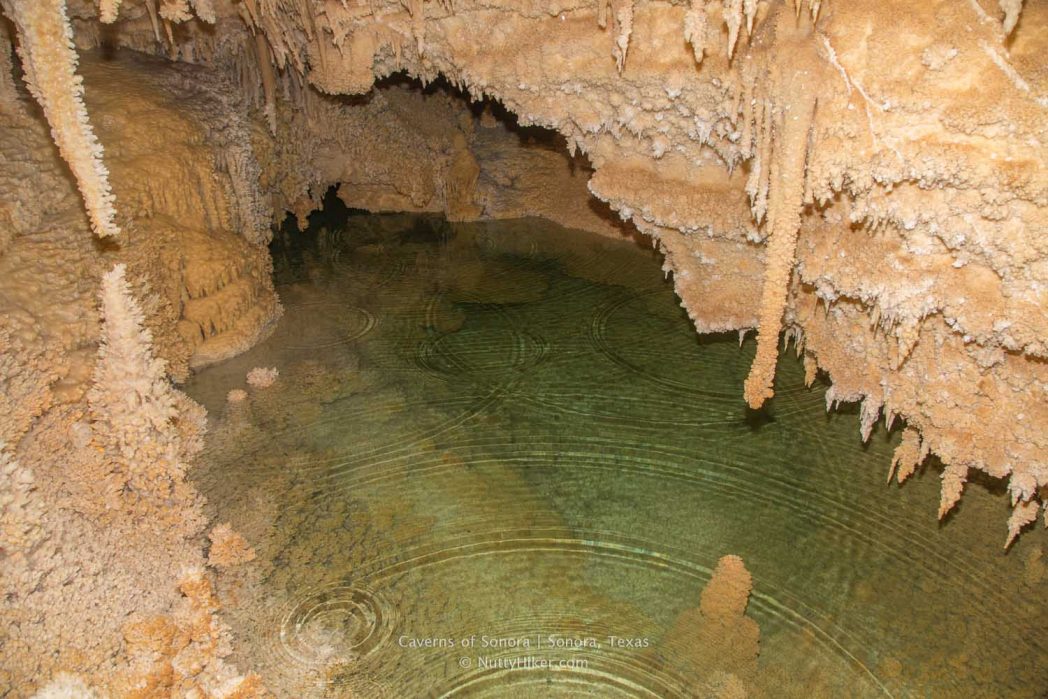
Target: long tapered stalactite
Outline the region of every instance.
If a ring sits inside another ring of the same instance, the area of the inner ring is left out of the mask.
[[[82,78],[76,73],[77,60],[65,0],[3,0],[3,9],[16,25],[18,33],[18,49],[27,85],[46,115],[56,145],[75,176],[95,234],[101,237],[113,236],[120,233],[115,221],[114,199],[108,180],[108,172],[102,160],[103,150],[92,129],[84,103]]]
[[[773,395],[773,383],[778,354],[779,336],[795,260],[795,252],[801,221],[808,140],[815,100],[812,96],[799,95],[797,100],[778,113],[770,138],[773,150],[770,166],[770,186],[768,194],[768,242],[766,252],[766,264],[758,317],[757,352],[744,387],[745,398],[750,408],[758,408]]]

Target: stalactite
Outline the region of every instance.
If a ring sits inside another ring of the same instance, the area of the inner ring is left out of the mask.
[[[425,55],[425,12],[423,0],[408,0],[409,13],[411,17],[412,34],[415,40],[417,53],[420,59]]]
[[[728,29],[727,52],[728,59],[732,58],[739,34],[743,21],[743,0],[723,0],[723,15],[725,23]]]
[[[768,167],[770,158],[771,132],[771,108],[762,100],[756,100],[756,104],[751,105],[752,133],[749,137],[754,142],[748,147],[752,154],[751,168],[745,187],[749,199],[756,223],[761,224],[767,209]]]
[[[3,7],[16,26],[19,38],[18,49],[22,62],[26,84],[43,111],[51,128],[52,137],[76,178],[94,233],[100,237],[115,236],[120,232],[115,223],[114,199],[108,180],[108,172],[102,160],[103,149],[93,133],[83,101],[83,87],[81,78],[75,71],[77,63],[71,28],[67,17],[65,0],[41,0],[33,2],[3,0]]]
[[[623,72],[627,56],[631,34],[633,29],[633,17],[634,13],[633,0],[624,0],[615,11],[615,20],[617,31],[612,53],[616,61],[616,66],[619,73]]]
[[[258,66],[261,76],[265,98],[265,112],[271,133],[275,136],[277,128],[276,115],[276,83],[268,41],[262,33],[256,33],[255,38],[255,49]]]
[[[969,469],[966,465],[957,463],[947,465],[941,476],[941,499],[937,518],[942,519],[959,501],[966,483]]]
[[[598,0],[598,26],[602,29],[606,28],[608,15],[609,0]]]
[[[701,65],[704,55],[705,45],[708,21],[704,0],[692,0],[684,19],[684,40],[691,45],[696,63]]]
[[[14,74],[14,63],[12,54],[13,48],[5,36],[0,35],[0,114],[19,107],[19,101]],[[0,242],[0,254],[3,254],[5,248],[4,244]]]
[[[797,356],[800,356],[803,349],[804,339],[803,329],[799,326],[795,324],[790,324],[782,334],[782,346],[784,350],[788,348],[791,342],[794,344]]]
[[[746,19],[747,35],[752,35],[753,25],[755,19],[758,1],[756,0],[743,0],[743,12]]]
[[[1008,488],[1013,507],[1021,501],[1029,500],[1037,494],[1038,485],[1036,477],[1031,473],[1016,473],[1014,471],[1009,479]]]
[[[802,361],[804,370],[805,377],[804,378],[805,386],[809,388],[813,385],[817,377],[818,369],[818,365],[814,355],[808,352],[804,352]]]
[[[741,100],[742,117],[740,147],[741,157],[745,159],[752,158],[755,152],[754,144],[755,130],[760,104],[755,97],[755,81],[754,76],[745,73],[740,77],[742,86],[739,92]]]
[[[860,412],[860,432],[863,443],[868,441],[871,434],[872,430],[880,415],[883,404],[878,398],[868,396],[862,401]]]
[[[316,36],[316,21],[312,10],[312,6],[308,0],[298,0],[297,7],[300,19],[305,32],[307,40],[311,42],[315,40]]]
[[[782,114],[774,134],[775,144],[771,165],[771,178],[774,185],[769,192],[768,215],[768,241],[766,253],[766,265],[760,306],[756,356],[745,384],[745,399],[752,408],[757,408],[773,395],[773,383],[778,351],[778,338],[794,264],[796,242],[799,233],[809,132],[814,110],[814,100],[803,87],[793,91],[794,101]]]
[[[145,0],[145,5],[148,13],[155,38],[158,43],[162,41],[156,0]]]
[[[1018,22],[1021,14],[1023,4],[1023,0],[999,0],[999,5],[1004,13],[1003,28],[1006,35],[1010,35]]]
[[[198,17],[205,22],[211,24],[215,24],[216,20],[216,12],[214,7],[213,0],[191,0],[192,7]]]
[[[1011,545],[1025,526],[1035,521],[1038,515],[1040,504],[1036,499],[1031,498],[1030,500],[1022,501],[1015,504],[1008,521],[1008,535],[1004,547],[1006,550]]]
[[[892,480],[893,475],[897,475],[897,481],[900,485],[911,476],[927,455],[927,446],[922,444],[920,433],[912,428],[906,428],[903,432],[901,441],[895,450],[888,474],[888,482]]]
[[[116,21],[120,6],[122,0],[100,0],[99,11],[99,18],[102,23],[112,23]]]
[[[768,211],[769,192],[771,183],[771,166],[773,154],[772,146],[773,140],[774,109],[770,102],[764,101],[761,107],[763,122],[759,137],[759,146],[758,157],[760,161],[760,167],[758,171],[756,194],[752,204],[755,220],[759,225],[765,218]]]
[[[813,23],[818,17],[821,7],[821,0],[807,0],[807,5],[810,17]],[[795,16],[799,18],[803,7],[805,3],[805,0],[793,0],[793,4],[795,12]]]
[[[174,23],[179,23],[187,21],[193,17],[187,0],[160,0],[160,16],[169,22]]]
[[[166,19],[161,19],[169,49],[169,53],[172,59],[176,58],[177,48],[173,33],[172,23]]]
[[[250,20],[248,24],[254,28],[258,27],[260,20],[259,13],[256,0],[243,0],[240,6],[246,10]]]

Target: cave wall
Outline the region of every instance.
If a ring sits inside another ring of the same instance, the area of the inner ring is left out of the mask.
[[[0,348],[0,461],[2,589],[0,688],[24,697],[67,670],[120,696],[154,696],[199,690],[213,697],[241,686],[246,693],[258,681],[223,661],[230,651],[228,633],[217,619],[201,541],[207,527],[200,496],[184,478],[205,432],[203,410],[170,385],[192,367],[222,359],[249,347],[271,328],[281,309],[272,287],[268,249],[270,212],[257,185],[258,166],[250,149],[249,123],[228,82],[191,66],[160,66],[156,59],[128,56],[109,58],[85,51],[79,65],[95,132],[106,145],[107,174],[119,211],[114,221],[121,231],[106,241],[95,237],[75,179],[54,144],[43,113],[13,70],[11,38],[5,24],[0,46],[6,68],[0,110]],[[102,277],[119,265],[122,281],[101,299]],[[108,370],[99,354],[100,340],[114,361]]]
[[[594,171],[581,153],[569,154],[562,136],[542,128],[521,128],[514,117],[496,104],[471,105],[467,97],[442,81],[424,88],[419,83],[400,79],[381,83],[365,95],[347,99],[309,91],[303,94],[301,103],[278,102],[275,137],[266,132],[256,132],[255,151],[263,167],[263,188],[272,194],[273,211],[292,211],[304,229],[306,216],[321,205],[321,197],[330,186],[339,185],[338,195],[347,206],[375,212],[441,212],[451,220],[500,219],[540,216],[569,227],[621,238],[632,232],[605,204],[591,197],[587,185]]]

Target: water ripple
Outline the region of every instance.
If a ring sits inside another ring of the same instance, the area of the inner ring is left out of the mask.
[[[336,585],[299,593],[293,604],[284,612],[280,620],[278,634],[280,649],[285,658],[296,666],[307,671],[322,671],[331,664],[359,663],[388,644],[394,629],[398,624],[396,609],[381,596],[364,587]]]
[[[356,341],[373,331],[377,323],[376,316],[366,309],[330,302],[314,302],[310,303],[290,304],[285,306],[285,315],[273,336],[273,341],[286,350],[306,351],[327,350]]]

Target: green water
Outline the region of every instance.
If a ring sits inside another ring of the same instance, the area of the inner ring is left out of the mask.
[[[902,488],[884,483],[897,435],[879,427],[863,446],[854,408],[826,414],[823,383],[808,390],[792,349],[781,357],[774,400],[760,413],[746,410],[741,389],[753,352],[753,339],[697,337],[650,250],[535,221],[456,225],[423,216],[357,216],[338,232],[275,249],[276,280],[287,312],[271,338],[241,357],[196,374],[186,388],[212,415],[208,447],[194,478],[218,521],[230,521],[258,550],[259,560],[220,582],[223,616],[238,638],[234,662],[257,670],[283,696],[433,697],[675,697],[730,696],[728,675],[755,697],[1039,697],[1048,685],[1046,584],[1039,531],[1027,533],[1007,555],[1002,554],[1007,498],[975,483],[946,524],[937,523],[938,470],[928,466]],[[687,624],[719,557],[741,555],[755,582],[747,613],[761,628],[756,669]],[[224,398],[254,366],[276,366],[281,378],[236,406]]]

